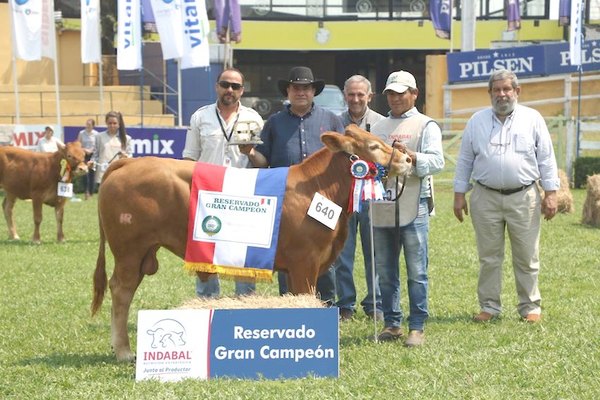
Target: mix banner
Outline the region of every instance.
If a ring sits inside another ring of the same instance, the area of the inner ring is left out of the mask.
[[[181,159],[184,146],[187,129],[174,127],[128,127],[127,132],[132,138],[131,142],[134,157],[150,156]],[[14,125],[0,125],[0,143],[13,145],[19,147],[31,149],[36,149],[39,140],[44,136],[45,125],[30,125],[16,124]],[[77,140],[78,134],[85,127],[81,126],[66,126],[61,130],[58,125],[48,124],[54,131],[56,137],[66,143]],[[103,127],[98,127],[101,132]]]
[[[126,133],[132,137],[131,143],[134,157],[151,156],[181,159],[184,146],[187,129],[174,127],[170,128],[150,127],[128,127]],[[68,126],[64,128],[64,143],[76,140],[79,132],[85,127]],[[25,134],[19,131],[15,136],[17,143],[23,143],[30,138],[34,139],[37,144],[36,136],[29,134]],[[104,131],[103,127],[97,127],[97,130]]]

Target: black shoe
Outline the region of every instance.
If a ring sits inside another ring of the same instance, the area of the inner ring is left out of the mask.
[[[354,315],[354,311],[350,309],[346,308],[340,308],[339,311],[339,315],[340,321],[345,321],[353,318]]]
[[[377,340],[383,342],[388,341],[392,341],[397,340],[403,337],[403,332],[401,327],[387,327],[378,335]]]

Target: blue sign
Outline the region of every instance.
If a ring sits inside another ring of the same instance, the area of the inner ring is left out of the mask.
[[[516,47],[466,52],[455,52],[447,54],[448,81],[452,83],[487,80],[494,70],[505,69],[515,72],[518,77],[539,76],[558,74],[568,74],[577,71],[577,67],[570,65],[569,43],[563,42],[561,43]],[[582,43],[582,55],[583,71],[589,71],[600,70],[600,41],[587,41]]]
[[[545,45],[545,53],[546,75],[559,74],[565,74],[573,73],[578,71],[578,66],[570,66],[570,52],[568,43],[557,43],[553,44]],[[600,41],[583,41],[581,52],[582,68],[583,72],[600,70]]]
[[[507,69],[513,71],[520,77],[524,76],[541,75],[544,73],[544,54],[542,46],[525,46],[488,50],[482,50],[470,52],[456,52],[447,54],[448,77],[449,83],[484,80],[487,80],[494,70],[503,69]]]
[[[309,309],[215,310],[211,325],[209,367],[209,377],[262,378],[271,379],[304,377],[310,375],[324,377],[339,377],[339,330],[338,309],[334,308]]]
[[[132,137],[132,149],[134,157],[151,156],[181,159],[185,143],[187,129],[172,127],[174,128],[134,127],[128,127],[126,133]],[[64,127],[64,141],[69,142],[76,141],[79,132],[85,127],[71,127]]]

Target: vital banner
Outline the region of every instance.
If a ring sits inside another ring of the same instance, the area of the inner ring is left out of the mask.
[[[141,5],[139,1],[129,0],[117,0],[118,10],[117,27],[118,31],[117,40],[117,68],[120,70],[137,70],[142,68],[142,51],[141,28]]]

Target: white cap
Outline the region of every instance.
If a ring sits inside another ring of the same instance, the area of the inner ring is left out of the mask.
[[[417,89],[416,81],[414,77],[411,73],[404,71],[397,71],[390,74],[386,82],[385,88],[383,92],[384,94],[387,90],[391,90],[398,93],[404,93],[408,88]]]

